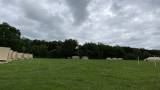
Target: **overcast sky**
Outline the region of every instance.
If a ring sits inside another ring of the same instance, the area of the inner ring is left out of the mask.
[[[128,46],[140,48],[155,49],[160,49],[160,0],[0,0],[0,22],[6,22],[12,25],[21,30],[23,36],[32,39],[41,39],[50,41],[55,40],[62,40],[71,38],[76,39],[81,43],[88,42],[102,42],[106,44],[113,45]]]

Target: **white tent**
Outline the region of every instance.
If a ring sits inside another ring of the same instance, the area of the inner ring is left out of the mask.
[[[113,59],[109,57],[107,58],[105,59],[107,60],[111,60]]]
[[[87,60],[89,59],[88,56],[84,56],[80,59]]]
[[[17,59],[24,59],[23,56],[24,53],[17,53]]]
[[[8,57],[8,61],[12,61],[13,59],[12,58],[13,50],[10,50],[9,53]]]
[[[33,59],[33,54],[29,54],[29,59]]]
[[[24,53],[23,56],[24,59],[28,59],[28,54]]]
[[[0,47],[0,63],[9,62],[13,60],[22,59],[32,59],[33,58],[33,54],[23,53],[19,53],[15,51],[11,50],[11,48],[7,47]]]
[[[117,58],[117,60],[123,60],[123,58]]]
[[[0,61],[3,61],[8,62],[9,60],[9,54],[11,49],[7,47],[0,47]]]
[[[23,55],[24,60],[25,59],[30,59],[31,58],[31,54],[25,53]]]
[[[145,61],[160,61],[160,57],[149,57],[145,59],[143,60]]]
[[[13,50],[11,58],[12,60],[16,60],[17,58],[17,53],[18,52],[14,51]]]
[[[80,57],[78,56],[72,56],[72,59],[80,59]]]

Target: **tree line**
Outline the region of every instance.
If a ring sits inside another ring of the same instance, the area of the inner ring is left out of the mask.
[[[21,34],[20,30],[16,29],[15,27],[11,26],[7,23],[4,23],[0,24],[0,46],[7,47],[11,47],[13,50],[26,53],[33,53],[34,57],[41,58],[66,58],[74,56],[78,56],[82,57],[83,56],[87,56],[91,59],[104,59],[108,57],[112,58],[116,57],[117,58],[123,58],[127,60],[136,60],[138,56],[141,60],[142,59],[152,56],[160,56],[160,50],[149,50],[141,48],[134,48],[128,47],[114,46],[106,45],[102,43],[96,43],[88,42],[82,45],[79,44],[77,40],[69,39],[67,39],[63,41],[54,41],[36,40],[31,40],[27,38],[21,38]]]

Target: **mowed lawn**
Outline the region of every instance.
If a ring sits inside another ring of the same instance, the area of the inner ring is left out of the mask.
[[[160,90],[160,63],[157,63],[157,67],[155,67],[153,62],[142,62],[138,65],[136,61],[117,61],[95,60],[78,60],[48,59],[35,59],[33,60],[28,60],[16,61],[6,64],[0,64],[0,90]]]

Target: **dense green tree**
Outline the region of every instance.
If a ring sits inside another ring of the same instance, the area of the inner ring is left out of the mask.
[[[21,49],[22,45],[22,42],[20,38],[21,36],[21,34],[19,30],[13,27],[6,23],[2,23],[1,25],[0,23],[0,46],[8,47],[12,47],[13,50],[21,51],[22,47]]]
[[[100,54],[99,48],[97,44],[93,43],[87,43],[83,45],[80,49],[82,55],[87,56],[90,58],[98,58]]]
[[[13,27],[6,23],[2,23],[1,25],[0,23],[0,46],[9,47],[13,48],[12,49],[17,51],[29,53],[33,53],[35,57],[48,58],[65,58],[70,57],[75,55],[82,56],[87,56],[92,59],[104,59],[108,57],[114,58],[112,57],[123,58],[129,60],[135,60],[139,57],[141,59],[143,59],[152,56],[159,56],[160,58],[160,50],[148,50],[140,48],[123,47],[117,46],[112,46],[106,45],[102,43],[97,43],[99,44],[93,43],[86,43],[82,45],[79,45],[77,41],[72,39],[68,39],[64,41],[54,41],[36,40],[32,40],[25,38],[21,38],[21,35],[20,30],[19,30],[14,27]]]
[[[76,49],[77,45],[78,47],[78,42],[77,41],[72,39],[67,39],[69,40],[65,40],[63,43],[62,47],[62,51],[63,55],[65,58],[73,56],[77,54]]]

